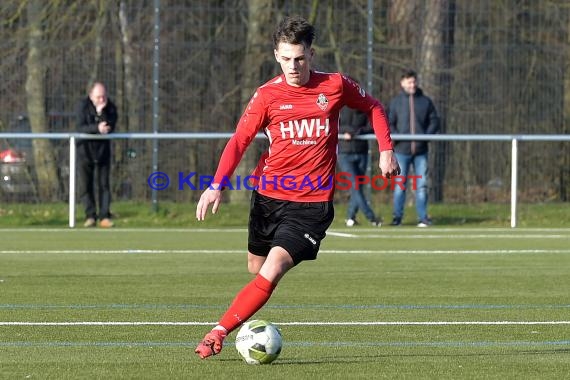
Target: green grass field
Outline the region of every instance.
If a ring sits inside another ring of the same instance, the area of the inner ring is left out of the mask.
[[[247,236],[245,228],[69,230],[65,229],[0,229],[0,378],[118,378],[149,379],[194,378],[231,379],[314,379],[381,378],[486,379],[567,378],[570,371],[570,229],[450,228],[342,228],[338,226],[330,230],[317,261],[303,263],[286,276],[267,305],[254,317],[271,320],[280,326],[285,342],[281,356],[270,366],[250,366],[241,361],[233,345],[234,331],[221,355],[202,361],[192,353],[196,343],[219,317],[238,290],[252,277],[246,271],[244,248]]]
[[[220,227],[242,227],[247,225],[249,207],[249,203],[244,201],[222,204],[219,214],[203,223],[197,222],[195,218],[196,202],[178,202],[158,201],[158,211],[152,212],[150,202],[119,201],[112,204],[112,210],[116,217],[117,227],[181,227],[185,228]],[[429,206],[430,215],[437,226],[470,227],[510,227],[510,203],[484,203],[462,204],[436,203]],[[66,202],[52,203],[0,204],[0,228],[9,227],[67,227],[69,222],[69,211]],[[570,227],[570,202],[546,202],[544,203],[520,203],[517,209],[517,227]],[[344,227],[343,219],[346,209],[346,202],[337,201],[335,205],[335,212],[337,216],[332,227]],[[391,221],[391,204],[373,204],[374,208],[387,224]],[[415,224],[415,208],[408,204],[404,224],[410,226]],[[81,226],[83,222],[83,211],[81,206],[77,204],[76,225]]]

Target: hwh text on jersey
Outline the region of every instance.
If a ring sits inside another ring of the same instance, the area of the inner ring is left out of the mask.
[[[323,135],[328,137],[329,133],[329,118],[326,118],[323,123],[321,119],[311,119],[291,120],[286,123],[280,122],[281,135],[283,139],[290,138],[290,139],[297,138],[310,138],[315,137],[317,138]]]

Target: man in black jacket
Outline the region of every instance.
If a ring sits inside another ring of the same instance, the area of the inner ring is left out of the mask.
[[[85,207],[85,227],[94,227],[98,218],[100,219],[99,225],[105,228],[114,227],[111,218],[110,205],[111,201],[110,184],[111,149],[110,140],[104,139],[89,140],[85,139],[79,139],[77,145],[77,151],[79,178],[79,196]],[[79,133],[98,134],[102,135],[114,132],[117,119],[117,111],[115,105],[108,99],[105,86],[98,82],[93,84],[88,96],[80,101],[77,112],[77,129]],[[97,214],[95,199],[95,180],[97,179],[99,210]]]
[[[368,201],[365,196],[362,186],[356,182],[356,177],[365,175],[368,162],[369,149],[367,140],[355,139],[353,137],[374,132],[369,124],[367,115],[357,110],[345,107],[341,111],[339,125],[339,131],[340,137],[338,145],[338,161],[340,168],[351,181],[349,204],[347,210],[346,226],[351,227],[357,224],[356,217],[358,210],[361,210],[372,226],[379,227],[381,223],[370,206]]]
[[[439,130],[440,124],[438,115],[432,100],[423,94],[422,90],[417,85],[417,74],[411,70],[407,70],[401,77],[400,83],[402,88],[401,92],[391,100],[389,107],[389,118],[391,133],[404,134],[436,134]],[[394,191],[394,205],[392,225],[399,226],[402,222],[404,211],[407,178],[410,167],[413,163],[415,175],[419,177],[415,180],[416,202],[416,208],[418,220],[418,227],[428,227],[431,223],[427,213],[428,193],[427,189],[428,173],[428,141],[395,141],[394,150],[401,169],[401,174],[404,178],[401,187],[396,185]]]

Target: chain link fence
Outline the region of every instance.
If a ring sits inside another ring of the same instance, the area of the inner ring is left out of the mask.
[[[0,9],[0,73],[0,132],[75,132],[74,109],[93,80],[103,81],[119,110],[118,132],[232,132],[245,104],[257,86],[280,72],[272,54],[271,33],[277,21],[287,14],[302,14],[317,27],[315,68],[326,71],[342,71],[358,79],[385,105],[399,91],[400,72],[405,68],[414,68],[419,74],[420,86],[434,101],[442,119],[442,133],[465,134],[568,134],[570,119],[570,7],[567,1],[495,0],[336,0],[322,1],[186,0],[106,1],[4,0]],[[510,145],[504,142],[431,142],[431,201],[462,203],[487,202],[509,202]],[[190,172],[213,174],[225,140],[144,141],[140,140],[114,140],[112,180],[114,200],[150,201],[152,193],[145,180],[154,170],[153,161],[156,157],[159,170],[169,173]],[[2,178],[0,195],[4,201],[43,202],[68,199],[68,145],[66,141],[4,140],[0,142],[0,151],[21,153],[21,160],[0,163]],[[567,142],[528,142],[520,144],[520,200],[525,201],[568,201],[568,185],[570,181],[570,148]],[[246,173],[253,167],[266,142],[254,142],[237,173]],[[181,201],[196,200],[197,192],[170,189],[159,193],[160,199]],[[388,203],[390,194],[374,194],[375,202]],[[371,146],[373,162],[378,159],[374,142]]]

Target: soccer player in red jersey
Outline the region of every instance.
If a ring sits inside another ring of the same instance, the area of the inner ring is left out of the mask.
[[[387,119],[382,105],[349,78],[338,73],[325,73],[312,70],[314,27],[301,17],[288,17],[279,23],[273,35],[274,55],[283,72],[257,89],[240,119],[235,132],[223,151],[212,185],[204,191],[197,205],[196,218],[203,221],[211,204],[213,214],[217,211],[221,201],[223,181],[232,175],[247,148],[260,130],[268,136],[270,145],[267,153],[262,156],[256,172],[261,174],[251,202],[248,243],[248,271],[257,276],[237,294],[217,324],[198,345],[195,351],[202,359],[220,353],[225,337],[255,314],[269,299],[274,289],[285,273],[302,261],[316,259],[320,244],[334,218],[333,202],[334,177],[337,155],[339,112],[343,106],[359,109],[368,115],[379,144],[380,153],[379,168],[386,177],[399,174],[400,169],[394,154]]]

